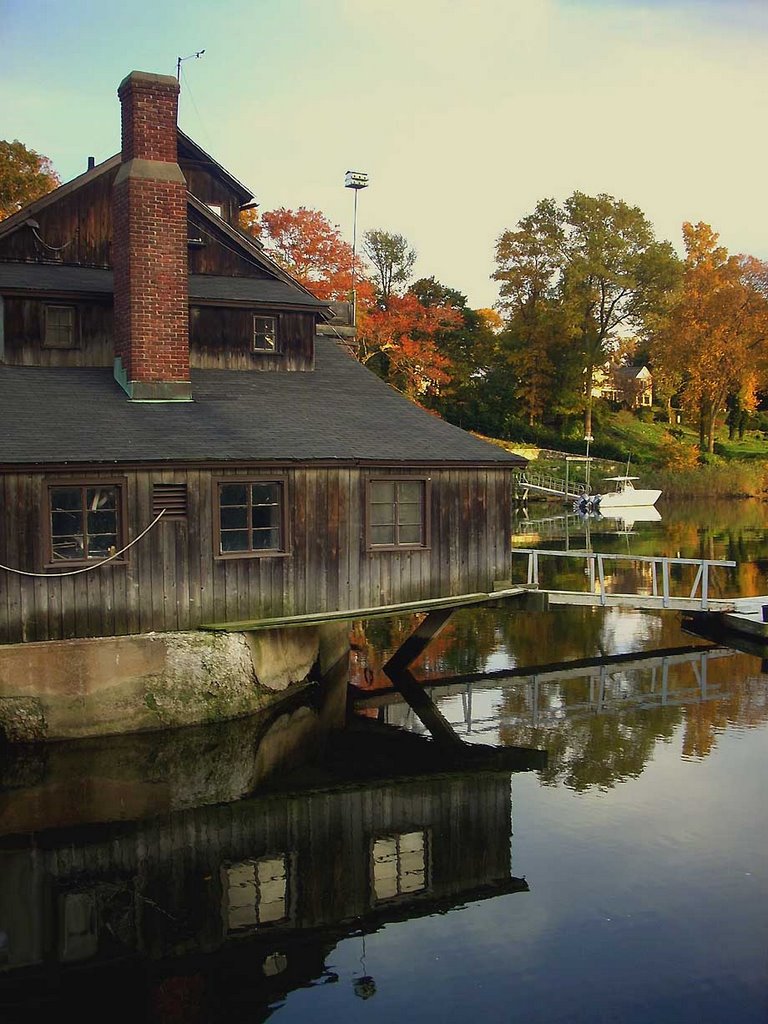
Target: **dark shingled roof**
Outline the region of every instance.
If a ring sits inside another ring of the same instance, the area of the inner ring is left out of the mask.
[[[331,339],[317,338],[315,371],[293,372],[198,370],[192,373],[194,402],[187,403],[131,403],[113,378],[111,370],[102,368],[49,368],[0,365],[0,464],[112,462],[253,461],[303,462],[316,460],[437,465],[441,463],[523,465],[525,460],[478,439],[417,407],[348,355]]]
[[[113,274],[111,270],[59,264],[13,263],[0,263],[0,290],[45,291],[56,293],[78,293],[111,295],[113,291]],[[328,303],[317,299],[301,288],[280,280],[261,278],[227,277],[208,275],[189,275],[189,298],[193,301],[208,300],[289,305],[321,310],[327,310]]]

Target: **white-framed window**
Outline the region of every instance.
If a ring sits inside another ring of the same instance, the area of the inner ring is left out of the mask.
[[[259,352],[276,352],[278,349],[277,338],[277,318],[272,316],[253,315],[253,350]]]

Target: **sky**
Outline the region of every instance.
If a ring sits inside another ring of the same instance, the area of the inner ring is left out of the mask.
[[[709,222],[729,251],[768,258],[765,203],[768,150],[768,0],[348,0],[93,0],[0,0],[0,138],[19,141],[49,157],[64,181],[117,152],[120,144],[118,84],[132,70],[175,75],[181,57],[180,127],[254,193],[261,209],[309,207],[323,212],[351,244],[354,230],[354,193],[343,185],[349,168],[369,174],[369,187],[358,193],[356,232],[359,252],[364,231],[375,228],[403,234],[418,253],[414,276],[432,276],[465,294],[471,308],[491,307],[499,297],[493,275],[495,241],[546,197],[561,201],[575,191],[609,194],[641,208],[658,234],[682,253],[682,222]]]

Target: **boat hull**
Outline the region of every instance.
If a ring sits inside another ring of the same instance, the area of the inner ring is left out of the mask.
[[[599,495],[599,510],[604,513],[606,509],[630,508],[654,505],[662,490],[652,489],[629,489],[622,492],[608,493]]]

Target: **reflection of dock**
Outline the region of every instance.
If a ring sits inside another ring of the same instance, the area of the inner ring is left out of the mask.
[[[432,698],[460,697],[462,705],[462,718],[467,732],[482,732],[483,722],[473,715],[473,698],[484,690],[494,689],[523,691],[526,695],[524,705],[532,726],[539,727],[544,724],[542,714],[554,711],[556,718],[565,715],[564,705],[546,696],[547,688],[582,680],[588,688],[587,699],[567,704],[567,717],[589,716],[688,704],[721,699],[727,695],[720,684],[710,683],[708,667],[712,661],[735,657],[734,652],[725,648],[696,647],[573,660],[567,662],[467,676],[424,680],[421,685]],[[367,694],[361,692],[356,698],[357,708],[390,708],[403,705],[396,690],[378,690]],[[670,675],[688,666],[694,676],[690,686],[670,685]],[[403,715],[384,713],[384,720],[399,724]]]

